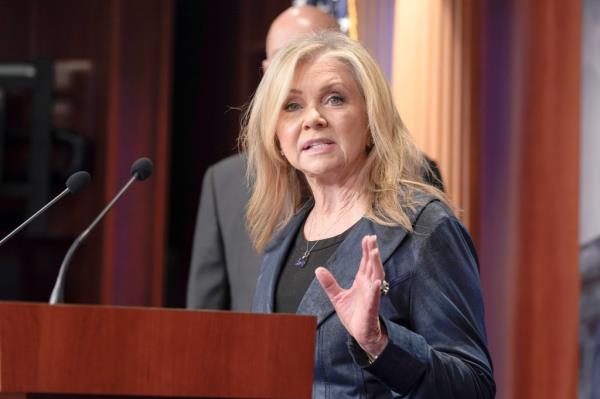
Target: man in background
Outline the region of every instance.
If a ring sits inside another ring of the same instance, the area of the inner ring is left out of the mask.
[[[245,208],[250,196],[245,176],[246,162],[243,155],[238,154],[227,158],[210,167],[206,172],[204,177],[193,245],[186,303],[187,308],[218,309],[223,310],[250,311],[260,263],[260,256],[253,248],[245,226]],[[277,17],[271,25],[266,38],[266,58],[263,62],[263,69],[268,68],[270,61],[278,50],[290,41],[300,36],[323,30],[339,30],[336,19],[332,16],[312,6],[290,7]]]

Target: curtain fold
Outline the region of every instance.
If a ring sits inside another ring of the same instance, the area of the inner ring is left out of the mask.
[[[489,344],[494,362],[499,398],[558,399],[576,397],[578,358],[578,309],[580,285],[578,264],[580,88],[581,1],[537,0],[482,1],[462,0],[397,0],[395,6],[392,75],[393,92],[401,114],[421,149],[439,164],[449,196],[458,209],[458,214],[474,236],[480,257],[482,286],[484,290]]]
[[[392,74],[392,85],[396,103],[407,126],[424,152],[438,163],[442,174],[447,193],[456,207],[460,218],[470,228],[476,224],[476,207],[471,198],[471,182],[477,179],[473,143],[476,137],[474,133],[472,92],[476,86],[472,60],[474,50],[473,43],[472,15],[474,7],[470,1],[455,0],[449,1],[423,1],[397,0],[395,10]]]

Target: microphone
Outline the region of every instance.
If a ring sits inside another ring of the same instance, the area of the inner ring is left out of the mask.
[[[66,189],[64,190],[39,210],[6,236],[0,242],[0,246],[10,239],[14,235],[21,230],[37,217],[70,192],[74,194],[80,192],[90,182],[91,178],[89,173],[85,171],[78,171],[71,175],[66,182]]]
[[[69,248],[61,264],[57,278],[49,300],[50,304],[64,303],[64,280],[72,257],[76,250],[87,237],[91,231],[110,209],[131,185],[134,181],[138,180],[142,181],[148,178],[152,174],[153,168],[153,162],[148,158],[140,158],[134,162],[131,168],[131,178],[92,222],[74,241]]]

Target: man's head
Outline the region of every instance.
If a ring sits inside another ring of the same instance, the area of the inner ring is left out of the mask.
[[[313,33],[324,30],[330,30],[339,31],[339,26],[335,18],[331,15],[320,10],[313,6],[306,5],[298,7],[290,7],[278,16],[271,25],[266,40],[266,58],[263,62],[263,70],[268,67],[272,58],[278,50],[292,40],[300,36]]]

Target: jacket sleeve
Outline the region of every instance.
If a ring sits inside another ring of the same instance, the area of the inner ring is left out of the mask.
[[[220,224],[218,219],[216,194],[213,167],[206,171],[203,181],[201,196],[196,222],[188,284],[186,304],[187,308],[216,309],[222,310],[230,308],[229,286]]]
[[[470,237],[459,222],[452,217],[445,217],[414,249],[415,268],[411,276],[400,281],[390,281],[389,299],[393,306],[407,306],[409,318],[400,324],[381,317],[389,338],[389,343],[377,359],[371,364],[355,342],[350,339],[350,351],[356,363],[362,366],[398,394],[419,398],[435,398],[460,399],[491,398],[495,397],[495,384],[493,378],[491,361],[486,345],[483,304],[476,256]]]

